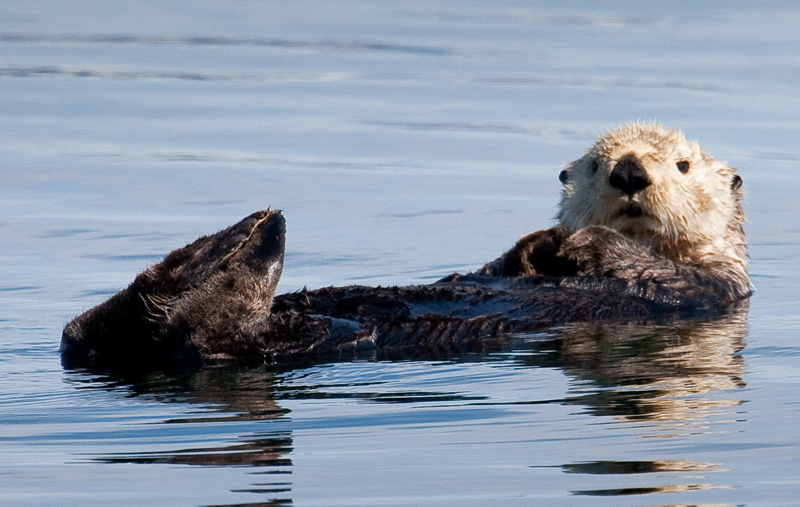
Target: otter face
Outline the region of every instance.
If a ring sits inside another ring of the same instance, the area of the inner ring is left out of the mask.
[[[681,133],[658,125],[633,123],[601,136],[583,157],[569,164],[559,177],[564,185],[558,218],[563,225],[575,230],[589,226],[607,226],[653,247],[663,254],[686,261],[698,260],[711,252],[719,254],[735,244],[743,249],[744,240],[741,224],[744,219],[740,204],[742,196],[741,179],[732,168],[710,157],[694,142],[687,141]]]

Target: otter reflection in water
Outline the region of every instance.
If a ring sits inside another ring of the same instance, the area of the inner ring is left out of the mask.
[[[364,350],[388,353],[452,354],[463,350],[484,350],[502,346],[513,336],[571,322],[648,322],[676,316],[713,316],[734,307],[750,295],[742,210],[742,181],[734,169],[712,158],[678,132],[655,125],[632,124],[602,136],[583,157],[570,164],[559,176],[564,185],[557,227],[527,235],[513,249],[471,275],[454,275],[428,286],[380,288],[354,286],[274,295],[283,266],[285,223],[279,211],[259,211],[227,229],[175,251],[137,277],[129,287],[66,325],[61,342],[64,360],[139,366],[153,362],[195,361],[207,359],[283,360],[301,355],[331,355]]]
[[[559,332],[557,365],[574,378],[567,403],[585,408],[590,415],[611,417],[639,438],[668,438],[726,431],[720,425],[731,425],[741,418],[738,407],[746,401],[736,392],[744,387],[745,363],[739,352],[746,345],[748,308],[745,304],[719,318],[708,320],[681,320],[658,326],[579,323],[569,325]],[[585,478],[571,491],[573,495],[615,497],[731,488],[717,473],[731,471],[723,463],[699,462],[649,451],[651,459],[617,461],[611,456],[602,460],[565,463],[558,466],[564,473],[591,475],[626,475],[635,477],[626,481],[595,481],[594,484],[614,484],[606,489],[587,489]],[[670,478],[669,484],[663,484],[665,477]]]
[[[720,318],[708,320],[676,320],[658,325],[576,323],[536,335],[515,337],[501,357],[509,369],[557,368],[573,379],[565,397],[532,387],[510,401],[502,395],[485,408],[496,416],[497,404],[510,403],[509,410],[518,414],[520,401],[537,403],[530,424],[540,424],[535,414],[543,401],[556,406],[568,403],[591,417],[612,417],[615,427],[628,428],[633,435],[667,438],[691,432],[719,431],[718,425],[727,425],[741,400],[737,392],[743,386],[744,363],[737,352],[745,346],[747,307],[743,307]],[[370,379],[329,368],[316,377],[313,369],[286,375],[283,367],[266,365],[250,366],[232,363],[206,366],[178,374],[147,372],[135,377],[121,377],[134,394],[161,400],[214,406],[212,410],[163,421],[171,425],[207,425],[220,431],[235,431],[237,436],[217,439],[229,443],[212,448],[205,442],[194,447],[181,438],[172,450],[125,452],[95,456],[96,461],[106,463],[179,464],[198,466],[244,466],[258,469],[252,487],[235,490],[273,496],[289,505],[293,487],[292,454],[296,446],[292,432],[293,425],[284,400],[325,399],[334,404],[362,400],[369,403],[404,403],[461,406],[470,411],[476,410],[475,397],[485,398],[486,392],[464,391],[463,384],[442,392],[440,383],[434,389],[399,376]],[[638,461],[613,461],[617,457],[610,450],[603,460],[557,464],[567,474],[636,475],[613,483],[618,489],[588,489],[578,477],[570,487],[576,495],[625,495],[715,488],[714,479],[723,480],[724,464],[698,462],[650,451]],[[548,464],[538,453],[523,453],[523,466]],[[328,414],[321,421],[304,423],[305,433],[332,423]],[[467,355],[466,360],[498,362],[488,354]],[[242,421],[260,421],[242,434]],[[114,391],[119,391],[120,377],[113,378]],[[661,485],[665,477],[673,478],[668,486]],[[310,450],[297,448],[301,456]],[[522,443],[536,447],[544,443]],[[433,366],[447,369],[447,363]],[[455,424],[464,424],[457,416]],[[231,421],[230,428],[221,423]]]
[[[631,422],[671,422],[676,424],[658,427],[661,432],[666,426],[678,433],[686,430],[680,422],[698,420],[720,408],[740,403],[738,401],[701,398],[704,394],[715,391],[735,390],[744,387],[745,365],[739,351],[744,348],[747,334],[747,308],[745,304],[721,317],[710,320],[681,320],[658,326],[577,323],[569,325],[559,333],[561,342],[560,367],[579,378],[590,378],[592,383],[609,389],[571,398],[570,402],[589,406],[595,415],[612,415]]]

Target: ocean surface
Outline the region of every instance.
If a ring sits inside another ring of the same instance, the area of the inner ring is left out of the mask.
[[[771,506],[800,504],[800,6],[797,2],[464,1],[138,1],[0,1],[0,505],[9,506],[547,505],[560,506]],[[526,233],[553,225],[562,165],[581,156],[598,134],[637,118],[681,129],[711,154],[738,167],[745,183],[752,280],[756,290],[747,309],[724,319],[655,326],[573,326],[521,340],[508,350],[433,360],[349,361],[287,366],[218,366],[130,375],[62,368],[58,348],[62,328],[70,319],[106,299],[170,251],[267,206],[283,210],[288,224],[286,262],[279,292],[332,285],[429,283],[449,273],[473,271]]]

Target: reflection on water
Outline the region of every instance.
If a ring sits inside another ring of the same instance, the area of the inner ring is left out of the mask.
[[[291,466],[291,460],[282,457],[291,451],[291,434],[277,432],[271,435],[255,435],[238,444],[219,448],[201,448],[137,454],[117,454],[98,458],[98,461],[106,463],[128,463],[151,464],[156,463],[215,466],[245,466],[262,467]],[[278,470],[270,473],[289,473]]]
[[[641,436],[674,436],[691,431],[706,431],[705,420],[718,413],[727,413],[729,408],[742,404],[741,400],[703,396],[711,392],[733,390],[745,387],[742,377],[745,372],[743,358],[738,353],[746,344],[748,303],[722,318],[704,322],[678,321],[672,324],[649,327],[620,325],[598,326],[583,324],[568,327],[561,332],[561,366],[579,380],[589,379],[595,384],[605,388],[584,393],[584,388],[578,388],[579,395],[571,402],[587,406],[594,415],[613,415],[626,422],[637,422],[650,430]]]
[[[198,414],[162,420],[162,424],[217,424],[227,441],[224,445],[188,447],[184,444],[169,450],[106,454],[94,457],[91,461],[104,464],[179,465],[254,468],[257,475],[249,487],[229,491],[270,496],[269,502],[247,505],[278,505],[291,503],[294,437],[291,429],[271,427],[276,421],[291,422],[291,412],[280,404],[298,400],[338,400],[357,403],[368,418],[371,404],[448,405],[464,412],[484,405],[549,404],[556,406],[580,406],[589,417],[604,417],[633,437],[676,437],[719,430],[714,428],[735,418],[733,412],[743,401],[735,392],[743,387],[744,364],[738,352],[744,347],[747,333],[747,304],[727,315],[713,320],[681,320],[647,326],[619,324],[574,324],[545,335],[522,337],[513,347],[498,353],[452,359],[465,366],[484,364],[517,369],[558,368],[570,378],[569,389],[562,398],[497,401],[485,393],[425,390],[413,382],[393,388],[384,372],[374,378],[338,379],[336,365],[321,365],[326,373],[321,378],[319,367],[282,369],[271,366],[250,367],[219,365],[181,372],[153,372],[134,377],[105,376],[99,385],[106,389],[124,386],[131,395],[148,397],[166,403],[183,403],[212,407]],[[690,492],[733,487],[708,481],[711,474],[731,471],[722,464],[675,459],[629,460],[607,459],[565,463],[557,466],[566,475],[618,477],[624,484],[608,488],[570,487],[568,494],[584,496],[619,496]],[[258,422],[258,430],[238,435],[231,441],[224,424]],[[399,370],[415,363],[391,363]],[[465,424],[457,415],[447,424]],[[531,470],[553,467],[525,464]],[[656,483],[638,484],[649,477]],[[88,384],[97,388],[97,376]],[[276,479],[264,481],[265,475]]]
[[[607,474],[631,474],[677,472],[694,472],[703,473],[725,471],[731,471],[727,469],[719,469],[717,463],[697,463],[679,460],[661,460],[659,461],[598,461],[563,465],[562,470],[566,473]]]
[[[727,486],[721,486],[709,484],[684,484],[679,485],[669,485],[654,487],[622,488],[602,490],[575,491],[572,493],[578,495],[599,496],[620,496],[641,495],[659,493],[677,493],[717,489],[731,489]]]
[[[270,421],[284,418],[291,412],[275,402],[275,371],[265,368],[244,368],[234,365],[224,365],[173,372],[160,371],[121,376],[114,374],[107,374],[100,378],[81,375],[72,379],[78,388],[96,388],[114,390],[125,387],[131,396],[152,398],[164,403],[182,403],[210,407],[198,415],[165,419],[160,424],[177,426],[199,424],[214,425],[211,430],[220,432],[220,439],[229,440],[224,424],[248,421]],[[231,493],[251,493],[271,497],[265,502],[239,504],[253,507],[291,505],[292,501],[283,497],[290,493],[292,483],[286,479],[291,473],[292,460],[288,457],[293,449],[292,433],[287,430],[266,431],[242,435],[225,445],[194,447],[183,447],[159,451],[112,453],[94,457],[92,461],[105,464],[174,465],[217,467],[245,467],[258,469],[253,474],[261,478],[247,489],[230,489]]]
[[[575,376],[578,396],[570,398],[569,403],[586,406],[590,414],[613,416],[617,422],[635,426],[639,437],[657,437],[668,438],[717,431],[714,426],[731,421],[733,408],[745,402],[732,393],[719,397],[718,392],[733,391],[745,387],[742,377],[745,372],[743,358],[737,353],[746,346],[748,302],[724,317],[708,321],[677,321],[671,324],[655,326],[601,325],[577,324],[560,332],[559,363],[566,372]],[[711,472],[728,472],[732,469],[720,468],[720,463],[701,463],[684,460],[618,461],[602,461],[563,464],[561,468],[565,473],[601,475],[656,474],[660,477],[685,479],[690,473],[693,481]],[[571,491],[575,495],[604,496],[623,496],[687,492],[734,487],[729,485],[690,482],[686,483]],[[587,388],[586,383],[603,389]]]
[[[562,469],[565,473],[588,474],[658,474],[663,477],[669,477],[668,473],[680,477],[685,477],[687,473],[692,473],[695,478],[699,474],[705,474],[715,472],[728,472],[732,469],[721,469],[717,463],[696,463],[688,461],[674,460],[660,460],[658,461],[601,461],[563,465]],[[640,486],[636,487],[615,488],[592,490],[575,490],[570,492],[575,495],[592,496],[621,496],[642,495],[660,493],[673,493],[717,489],[731,489],[732,486],[702,483],[692,483],[690,484],[672,484],[644,487]]]

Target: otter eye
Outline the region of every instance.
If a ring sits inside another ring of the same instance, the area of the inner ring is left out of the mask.
[[[599,165],[598,165],[597,161],[593,159],[590,167],[592,174],[596,174],[598,170]]]
[[[681,173],[685,174],[688,172],[689,168],[689,162],[685,161],[680,161],[676,163],[677,167]]]
[[[558,177],[559,181],[563,184],[565,184],[568,180],[568,172],[566,169],[561,171]]]

